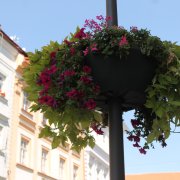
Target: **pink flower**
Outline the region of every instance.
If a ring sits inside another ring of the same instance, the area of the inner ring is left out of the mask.
[[[89,99],[89,100],[84,103],[86,104],[84,104],[86,108],[90,110],[95,109],[96,105],[96,103],[93,99]]]
[[[88,56],[89,50],[89,48],[87,46],[86,48],[83,52],[85,57],[87,54]]]
[[[97,46],[97,44],[93,44],[91,47],[91,51],[93,52],[94,51],[98,51]]]
[[[83,65],[83,72],[87,73],[91,73],[91,71],[92,71],[90,67],[85,65],[84,67]]]
[[[98,15],[100,16],[96,16],[96,19],[101,20],[99,21],[104,20],[104,17],[102,15]]]
[[[119,46],[129,45],[128,44],[128,40],[127,42],[126,36],[122,36],[121,41],[120,39]]]

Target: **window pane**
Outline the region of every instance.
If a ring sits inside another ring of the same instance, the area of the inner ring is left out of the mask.
[[[46,172],[47,170],[47,161],[48,151],[44,149],[42,149],[41,162],[41,170],[42,172]]]
[[[28,144],[29,142],[27,140],[23,139],[21,139],[20,152],[20,163],[23,164],[27,164],[28,156]]]
[[[23,95],[23,109],[27,111],[30,106],[30,101],[28,99],[28,93],[24,92]]]
[[[65,160],[61,158],[60,157],[59,168],[59,176],[60,180],[65,180]]]
[[[73,180],[79,180],[77,179],[78,175],[78,168],[79,167],[75,166],[73,168]]]

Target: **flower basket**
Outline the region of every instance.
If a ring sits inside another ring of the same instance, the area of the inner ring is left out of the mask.
[[[112,96],[121,99],[121,103],[126,107],[132,108],[143,105],[146,101],[146,96],[145,91],[148,86],[151,82],[155,74],[156,66],[157,66],[156,61],[149,57],[145,56],[138,50],[132,49],[127,57],[121,58],[118,56],[113,56],[105,57],[101,55],[92,55],[87,57],[86,61],[87,65],[92,68],[92,73],[93,79],[96,83],[100,85],[101,89],[101,93],[107,99]]]
[[[107,126],[107,114],[106,101],[111,97],[119,98],[125,111],[134,109],[134,117],[131,121],[133,129],[128,132],[128,139],[133,142],[133,146],[138,148],[141,153],[145,153],[147,149],[151,147],[153,141],[159,141],[164,148],[166,144],[165,140],[170,136],[172,123],[175,127],[180,125],[180,47],[173,43],[165,41],[161,41],[158,37],[152,36],[148,30],[131,27],[129,31],[121,27],[113,26],[109,28],[108,23],[109,17],[105,18],[101,16],[97,16],[98,23],[93,20],[86,20],[84,28],[77,28],[76,32],[65,39],[62,43],[52,42],[47,46],[42,47],[42,49],[29,54],[30,64],[24,71],[24,78],[27,84],[26,90],[29,94],[29,100],[34,102],[31,108],[34,111],[41,111],[49,121],[49,125],[45,126],[40,133],[40,137],[51,137],[53,148],[70,140],[74,149],[79,150],[89,145],[93,148],[95,141],[91,131],[94,131],[99,134],[103,134],[103,128]],[[142,137],[146,143],[142,146],[140,141]]]

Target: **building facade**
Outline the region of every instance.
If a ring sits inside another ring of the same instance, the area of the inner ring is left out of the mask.
[[[95,133],[93,134],[96,140],[96,144],[94,148],[87,147],[84,154],[85,174],[84,180],[109,180],[109,135],[108,128],[104,129],[103,128],[104,134],[102,135],[96,135]]]
[[[20,180],[24,179],[29,180],[81,180],[84,175],[84,168],[83,164],[84,158],[84,152],[78,153],[70,149],[70,144],[67,143],[66,147],[59,147],[55,149],[51,150],[51,139],[40,139],[38,136],[41,129],[48,121],[43,115],[42,113],[38,112],[34,113],[30,112],[29,108],[31,104],[28,100],[28,94],[23,91],[25,85],[22,78],[23,67],[27,65],[28,62],[26,53],[1,30],[0,43],[0,180]]]
[[[12,113],[13,97],[13,93],[14,81],[16,65],[16,61],[19,57],[20,56],[24,56],[25,52],[18,47],[16,43],[14,43],[0,28],[0,179],[7,179],[8,171],[9,157],[8,159],[11,150],[9,147],[11,128]]]

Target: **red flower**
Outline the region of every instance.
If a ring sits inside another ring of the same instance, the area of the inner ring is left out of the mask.
[[[90,84],[92,82],[92,78],[84,76],[83,75],[80,79],[80,81],[81,81],[85,84]]]
[[[64,43],[67,44],[69,46],[73,43],[71,42],[66,39],[65,38]]]
[[[142,147],[136,142],[136,143],[132,145],[135,147]]]
[[[95,85],[93,88],[94,92],[97,94],[101,93],[100,92],[100,86],[99,85]]]
[[[56,57],[56,51],[54,51],[50,53],[50,57],[51,59],[55,59]]]
[[[95,109],[96,105],[96,103],[93,99],[89,99],[89,100],[85,102],[85,107],[90,110]]]
[[[64,71],[61,75],[63,75],[65,77],[74,76],[76,74],[74,70],[68,70]]]
[[[45,104],[52,107],[56,107],[57,104],[54,98],[48,95],[47,96],[43,96],[38,99],[39,103],[41,104]]]
[[[83,66],[83,72],[87,73],[91,73],[92,69],[88,66],[84,65],[86,66]]]
[[[55,64],[54,65],[53,64],[47,72],[49,73],[47,74],[54,74],[57,70],[57,68]]]
[[[79,96],[79,92],[75,89],[70,90],[72,91],[66,92],[66,96],[68,96],[68,97],[73,99],[78,97]]]
[[[127,42],[126,36],[122,36],[121,41],[120,39],[119,46],[129,45],[128,44],[128,40]]]
[[[105,133],[103,132],[101,127],[100,129],[98,124],[97,126],[94,122],[91,126],[91,127],[97,134],[102,135]]]
[[[140,125],[140,122],[139,121],[135,119],[131,119],[131,123],[133,127],[134,128],[135,128]]]
[[[74,55],[75,53],[75,48],[71,47],[70,50],[71,55]]]
[[[85,36],[86,38],[86,33],[84,32],[85,28],[81,28],[79,32],[76,33],[74,37],[80,39],[84,38]]]
[[[146,150],[144,148],[140,148],[139,150],[141,154],[146,154]]]

